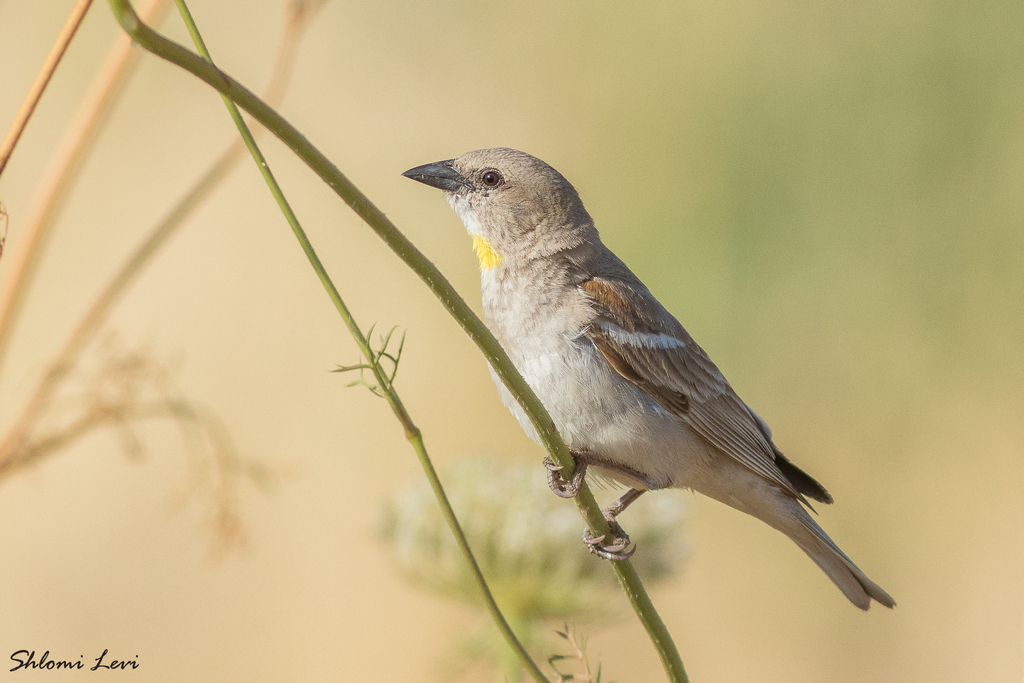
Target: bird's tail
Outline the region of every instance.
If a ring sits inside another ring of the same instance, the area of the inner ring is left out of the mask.
[[[801,506],[798,517],[799,528],[782,529],[829,577],[852,603],[864,610],[869,609],[871,598],[890,609],[897,603],[882,588],[868,578],[839,548]]]

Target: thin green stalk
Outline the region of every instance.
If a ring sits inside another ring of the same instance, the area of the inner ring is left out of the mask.
[[[227,108],[255,162],[316,273],[367,361],[381,390],[392,409],[402,424],[441,506],[442,512],[470,566],[485,603],[499,629],[532,677],[540,683],[547,683],[547,679],[519,641],[501,612],[484,578],[430,460],[420,431],[412,421],[376,355],[342,299],[314,250],[236,105],[227,97],[222,95]],[[212,58],[184,0],[174,0],[197,48],[203,57],[212,64]]]
[[[425,283],[481,350],[499,376],[530,418],[553,460],[564,468],[565,475],[570,477],[574,469],[573,460],[545,408],[514,367],[507,355],[486,327],[436,268],[397,228],[394,224],[294,127],[237,81],[200,57],[157,33],[140,21],[128,0],[109,0],[112,10],[125,31],[142,47],[188,71],[240,106],[281,140],[337,193]],[[679,653],[631,564],[628,560],[611,564],[640,620],[658,651],[670,681],[680,683],[688,681]],[[575,501],[594,535],[608,534],[608,526],[589,488],[585,485]]]

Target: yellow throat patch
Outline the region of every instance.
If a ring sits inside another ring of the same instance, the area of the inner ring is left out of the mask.
[[[482,270],[489,270],[499,265],[502,261],[502,256],[497,252],[493,248],[488,241],[479,235],[473,234],[471,236],[474,249]]]

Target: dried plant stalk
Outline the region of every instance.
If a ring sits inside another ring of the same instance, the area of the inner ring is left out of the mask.
[[[89,90],[44,178],[24,225],[19,231],[16,247],[11,256],[10,268],[0,287],[0,369],[3,362],[13,323],[17,316],[54,220],[58,214],[69,189],[110,113],[120,91],[142,53],[133,49],[130,37],[122,35],[118,39]],[[169,7],[167,0],[150,0],[141,10],[153,22]]]

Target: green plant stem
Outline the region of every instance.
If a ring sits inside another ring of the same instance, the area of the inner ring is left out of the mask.
[[[128,0],[108,0],[122,28],[142,47],[192,73],[249,113],[283,142],[337,193],[425,283],[481,350],[496,372],[530,418],[548,452],[568,478],[574,470],[574,462],[545,408],[514,367],[507,355],[486,327],[436,268],[397,228],[394,224],[294,127],[237,81],[205,60],[157,33],[140,21]],[[680,683],[688,681],[679,653],[630,561],[612,562],[613,568],[635,611],[658,651],[670,681]],[[597,536],[609,533],[608,526],[589,488],[585,485],[575,500],[589,528]]]
[[[345,304],[314,250],[236,105],[226,96],[222,96],[227,108],[255,162],[313,268],[367,361],[384,396],[405,430],[406,436],[412,445],[440,504],[445,518],[470,566],[485,603],[499,629],[532,677],[540,683],[546,683],[547,679],[519,641],[501,612],[470,549],[468,542],[449,502],[427,452],[421,433],[412,420],[373,350]],[[212,64],[212,58],[184,1],[174,0],[197,48],[203,57]]]

